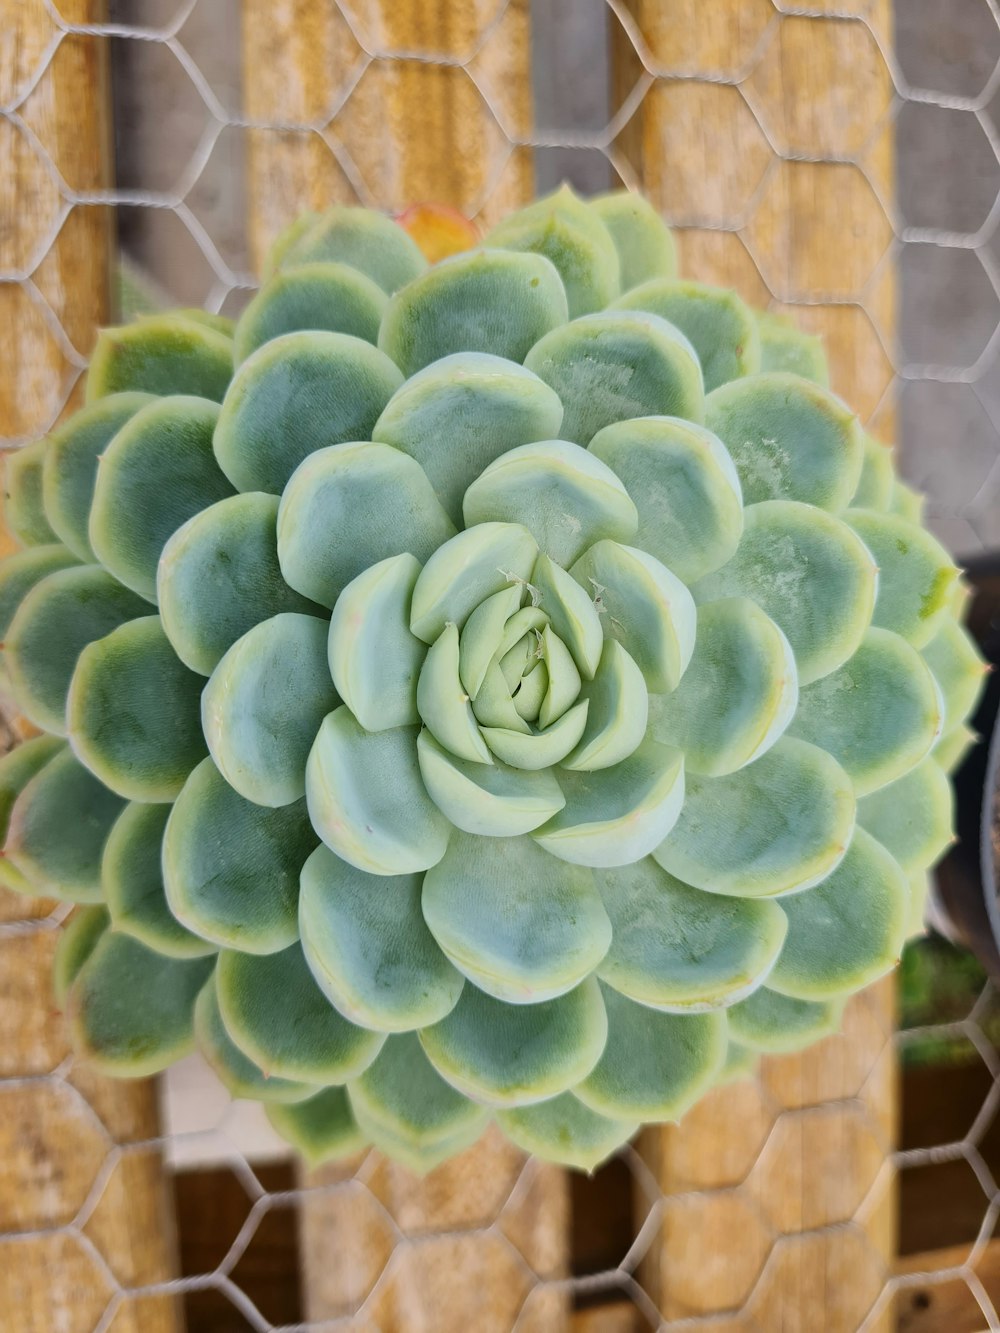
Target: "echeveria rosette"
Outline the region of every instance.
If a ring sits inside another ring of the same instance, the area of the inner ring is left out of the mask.
[[[422,1170],[471,1144],[491,1117],[524,1149],[590,1169],[645,1122],[675,1119],[713,1085],[747,1071],[760,1053],[794,1050],[836,1029],[845,997],[889,969],[920,919],[925,875],[951,837],[949,769],[964,749],[983,668],[959,621],[961,588],[953,563],[919,523],[919,502],[826,382],[820,345],[726,291],[676,278],[671,236],[643,200],[619,193],[584,203],[565,189],[504,221],[479,248],[428,266],[404,230],[379,214],[348,208],[302,218],[275,245],[264,286],[235,326],[185,310],[103,334],[88,380],[88,405],[47,440],[16,455],[8,472],[8,520],[25,548],[0,566],[3,675],[25,715],[46,733],[2,761],[5,884],[82,903],[65,936],[56,975],[78,1048],[110,1074],[148,1074],[198,1045],[233,1094],[266,1102],[276,1127],[313,1161],[370,1144]]]

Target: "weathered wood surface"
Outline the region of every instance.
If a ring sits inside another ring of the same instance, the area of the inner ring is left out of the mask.
[[[61,1016],[54,1012],[50,976],[57,931],[39,926],[54,904],[0,891],[0,1309],[4,1326],[26,1333],[93,1328],[121,1288],[154,1284],[172,1275],[172,1222],[157,1152],[147,1148],[117,1148],[156,1138],[157,1118],[152,1083],[116,1084],[76,1067],[64,1078],[51,1076],[68,1055]],[[0,119],[0,152],[6,173],[0,230],[0,269],[28,278],[30,285],[0,284],[0,432],[10,444],[42,432],[80,392],[75,382],[98,325],[110,318],[110,210],[67,205],[28,136],[9,119]],[[33,78],[56,29],[41,0],[0,0],[0,102],[10,106],[30,84],[34,86],[16,110],[73,195],[107,186],[107,53],[104,39],[80,35],[65,36],[38,81]],[[173,1300],[124,1297],[112,1319],[113,1333],[180,1333]],[[68,23],[99,22],[105,15],[100,0],[61,0],[61,12]],[[96,1262],[80,1235],[94,1247],[113,1279]],[[3,739],[6,749],[19,730],[15,723]]]
[[[868,24],[886,40],[890,32],[890,0],[809,5],[813,18],[777,13],[769,0],[631,0],[628,6],[656,71],[689,78],[657,77],[617,147],[656,205],[677,226],[683,272],[733,286],[752,303],[788,311],[827,340],[834,388],[850,400],[883,440],[893,438],[890,348],[894,332],[894,273],[886,258],[893,234],[884,207],[892,181],[891,78]],[[891,1042],[894,984],[889,978],[850,1003],[842,1033],[800,1056],[764,1060],[760,1077],[713,1093],[677,1126],[644,1134],[641,1147],[666,1197],[664,1221],[640,1275],[667,1321],[703,1315],[714,1333],[779,1329],[784,1333],[853,1333],[880,1293],[894,1255],[894,1184],[888,1156],[896,1126],[897,1080]],[[633,86],[641,70],[630,44],[620,39],[615,60],[619,97]],[[872,1329],[892,1327],[890,1311]]]

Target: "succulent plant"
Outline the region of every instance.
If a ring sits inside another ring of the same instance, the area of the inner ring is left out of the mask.
[[[0,763],[5,885],[82,904],[64,933],[55,980],[79,1052],[111,1075],[148,1075],[198,1046],[233,1094],[265,1101],[276,1128],[313,1161],[371,1144],[421,1170],[472,1143],[492,1117],[517,1144],[546,1158],[590,1169],[645,1122],[674,1120],[717,1083],[745,1072],[760,1053],[794,1050],[836,1030],[845,998],[890,968],[921,915],[926,872],[952,837],[948,769],[964,749],[983,666],[960,624],[959,571],[919,522],[919,499],[896,477],[891,455],[828,388],[820,344],[724,290],[677,278],[671,234],[642,198],[619,193],[584,202],[565,189],[504,220],[479,246],[429,265],[405,229],[377,213],[345,207],[303,217],[275,244],[263,286],[236,323],[183,310],[101,333],[78,414],[9,462],[6,515],[23,548],[0,565],[3,681],[39,735]]]

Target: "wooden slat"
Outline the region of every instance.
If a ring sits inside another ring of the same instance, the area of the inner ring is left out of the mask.
[[[888,439],[894,424],[890,361],[894,310],[892,266],[884,262],[892,234],[882,202],[891,192],[891,134],[880,127],[893,95],[890,75],[866,24],[840,18],[779,15],[768,0],[630,0],[629,7],[657,70],[695,77],[657,79],[616,147],[658,207],[677,226],[683,272],[733,286],[753,303],[789,310],[808,328],[826,335],[834,385]],[[666,1320],[712,1315],[712,1329],[843,1333],[856,1327],[878,1295],[894,1255],[894,1184],[886,1156],[895,1130],[897,1083],[891,1044],[894,984],[890,978],[850,1003],[842,1034],[797,1057],[765,1060],[760,1077],[713,1093],[677,1126],[644,1134],[642,1149],[667,1199],[663,1226],[641,1273]],[[620,35],[614,59],[620,95],[634,85],[640,66],[632,46]],[[861,11],[885,40],[890,31],[890,0],[867,0]],[[791,157],[862,160],[876,190],[853,161],[791,161]],[[889,1310],[876,1328],[892,1326]]]
[[[57,932],[40,929],[0,936],[0,1028],[4,1035],[0,1064],[0,1307],[21,1333],[95,1327],[114,1290],[79,1234],[58,1231],[74,1221],[122,1287],[149,1285],[172,1276],[172,1220],[157,1152],[139,1148],[109,1160],[115,1147],[155,1138],[158,1128],[152,1083],[112,1083],[77,1067],[66,1080],[49,1076],[67,1056],[64,1030],[51,996],[51,967]],[[0,269],[29,274],[36,292],[14,284],[0,285],[0,431],[10,442],[38,434],[57,414],[80,369],[74,360],[89,353],[97,325],[109,319],[111,234],[108,209],[75,206],[60,224],[62,199],[30,138],[34,135],[71,192],[99,189],[107,185],[107,50],[102,39],[72,34],[64,39],[18,112],[31,133],[26,134],[9,120],[0,120],[0,153],[6,167],[0,240]],[[56,30],[41,0],[1,0],[0,101],[8,105],[28,86]],[[180,1333],[176,1303],[162,1297],[141,1302],[125,1299],[113,1319],[116,1333]],[[52,905],[0,891],[0,922],[37,922]],[[106,16],[100,0],[61,0],[61,14],[71,23],[97,23]],[[102,1193],[80,1212],[104,1170],[109,1170]],[[66,333],[65,346],[54,327],[56,321]]]

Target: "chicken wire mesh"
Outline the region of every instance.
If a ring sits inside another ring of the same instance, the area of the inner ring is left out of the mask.
[[[533,121],[511,106],[511,74],[496,53],[527,10],[514,0],[458,6],[468,21],[443,46],[431,23],[417,44],[398,45],[364,0],[315,0],[337,55],[338,78],[294,116],[252,115],[240,60],[240,0],[117,0],[102,24],[72,22],[69,5],[43,0],[47,21],[35,47],[6,55],[1,129],[14,183],[31,194],[37,229],[26,245],[0,236],[0,284],[20,302],[7,307],[47,349],[47,371],[32,388],[37,411],[13,405],[10,447],[45,432],[68,403],[86,363],[79,339],[50,296],[56,241],[80,210],[114,209],[120,250],[119,295],[125,309],[182,301],[235,314],[255,288],[253,255],[265,233],[301,203],[254,186],[252,159],[269,140],[305,158],[319,189],[374,206],[400,207],[388,149],[377,133],[389,69],[420,67],[455,85],[449,113],[467,121],[476,161],[461,178],[462,208],[489,219],[523,187],[545,189],[565,176],[584,191],[640,182],[633,134],[639,117],[656,103],[679,137],[704,135],[703,167],[724,134],[742,168],[666,184],[667,209],[693,272],[698,253],[723,254],[733,281],[760,303],[843,314],[833,359],[861,379],[860,408],[875,430],[886,428],[898,398],[903,472],[930,494],[929,522],[958,556],[996,545],[1000,529],[1000,13],[994,0],[899,0],[893,40],[874,0],[745,1],[714,65],[695,35],[672,41],[623,0],[536,0],[532,8]],[[216,1292],[240,1328],[388,1328],[409,1299],[448,1298],[474,1328],[557,1328],[570,1302],[596,1310],[590,1328],[719,1328],[777,1328],[787,1232],[842,1240],[843,1280],[855,1289],[854,1328],[912,1327],[931,1291],[947,1293],[953,1328],[1000,1327],[986,1264],[1000,1209],[993,1140],[1000,1098],[996,996],[987,984],[912,1014],[895,1034],[885,994],[857,1001],[836,1054],[841,1081],[788,1091],[779,1074],[732,1098],[732,1116],[749,1115],[729,1168],[666,1197],[648,1154],[628,1146],[613,1169],[629,1177],[634,1213],[619,1255],[573,1269],[563,1243],[571,1203],[560,1175],[491,1138],[471,1176],[454,1167],[422,1192],[374,1154],[279,1189],[267,1169],[283,1152],[244,1103],[232,1103],[189,1062],[166,1083],[163,1131],[138,1123],[123,1131],[51,1033],[51,1014],[41,1016],[30,1071],[1,1069],[0,1098],[7,1106],[44,1084],[45,1188],[0,1211],[0,1264],[17,1265],[18,1244],[51,1236],[51,1261],[94,1277],[66,1327],[76,1333],[124,1328],[123,1313],[174,1293]],[[108,1259],[100,1229],[128,1163],[162,1155],[174,1171],[212,1163],[230,1170],[246,1196],[246,1217],[212,1269],[160,1282]],[[70,42],[105,43],[114,73],[115,187],[86,190],[56,166],[46,141],[43,104]],[[867,261],[816,291],[775,243],[768,221],[787,197],[789,164],[839,164],[838,201],[848,228],[867,209]],[[884,1270],[852,1242],[878,1210],[895,1167],[904,1200],[934,1197],[906,1191],[921,1172],[952,1190],[959,1175],[975,1226],[928,1272],[915,1230],[911,1256]],[[657,1300],[646,1263],[664,1236],[680,1239],[688,1202],[697,1210],[706,1195],[724,1196],[740,1252],[684,1279],[719,1288],[712,1315]],[[905,1062],[926,1051],[961,1055],[974,1106],[907,1133],[905,1098],[903,1146],[885,1158],[892,1131],[877,1109],[894,1045]],[[304,1322],[278,1324],[244,1290],[246,1264],[266,1218],[298,1216],[306,1278],[318,1291]],[[853,1153],[871,1166],[829,1213],[784,1219],[767,1195],[767,1166],[782,1143],[799,1134],[806,1171],[819,1139],[828,1155]],[[818,144],[803,91],[783,87],[776,65],[799,25],[817,25],[845,58],[843,141]],[[29,951],[59,928],[64,912],[4,910],[0,944]],[[877,164],[890,133],[899,151],[895,198]],[[31,1144],[10,1149],[25,1182],[41,1180]],[[851,106],[851,69],[877,91],[861,107]],[[451,1290],[435,1293],[427,1275],[443,1258]],[[898,332],[886,274],[899,268]],[[704,11],[678,0],[675,30]],[[866,1044],[865,1064],[851,1067],[850,1034]],[[664,175],[672,165],[672,136],[663,135]]]

